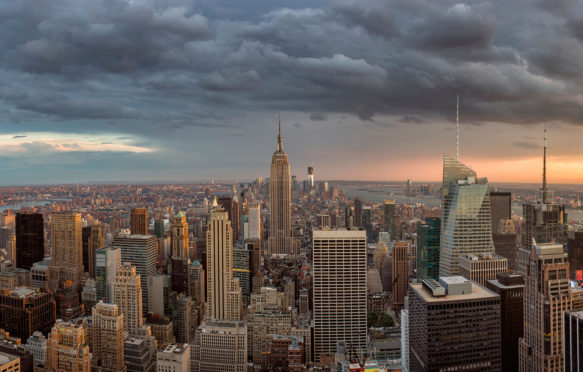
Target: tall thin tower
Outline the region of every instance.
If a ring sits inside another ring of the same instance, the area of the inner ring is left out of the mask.
[[[541,191],[542,191],[542,198],[543,204],[548,204],[549,202],[548,197],[548,193],[546,177],[546,161],[547,139],[547,132],[546,127],[545,125],[544,136],[544,140],[543,161],[543,175]]]
[[[459,160],[459,94],[457,95],[456,104],[456,160],[460,161]]]
[[[270,183],[270,226],[268,246],[270,254],[294,254],[293,239],[291,223],[291,190],[290,167],[287,154],[283,150],[281,130],[281,122],[279,119],[279,126],[278,143],[277,148],[272,157]]]

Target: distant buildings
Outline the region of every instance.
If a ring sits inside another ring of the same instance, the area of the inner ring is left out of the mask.
[[[330,229],[324,230],[318,229],[313,231],[313,266],[314,276],[313,280],[314,322],[314,346],[315,360],[319,361],[322,354],[336,352],[337,341],[344,340],[360,352],[366,351],[366,335],[367,327],[366,322],[367,300],[366,271],[367,260],[366,239],[366,233],[362,230]]]
[[[409,371],[414,372],[459,371],[466,370],[499,372],[501,367],[500,326],[500,296],[462,277],[454,276],[452,277],[441,277],[439,282],[429,279],[422,282],[409,284],[408,298],[409,302]]]
[[[385,200],[383,206],[383,231],[389,232],[391,241],[397,240],[396,232],[395,219],[395,200]]]

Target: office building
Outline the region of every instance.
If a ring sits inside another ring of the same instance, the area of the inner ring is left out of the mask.
[[[538,371],[558,372],[563,370],[563,343],[562,339],[563,323],[562,313],[571,309],[572,301],[568,275],[569,265],[563,244],[536,242],[530,253],[528,271],[525,282],[524,293],[524,335],[519,342],[519,372]]]
[[[76,372],[91,372],[91,355],[85,328],[78,322],[65,322],[58,320],[52,329],[48,341],[48,367],[59,371]]]
[[[173,318],[176,341],[179,343],[188,343],[190,342],[194,332],[196,320],[194,319],[193,310],[194,305],[191,297],[181,294],[176,297],[176,306],[174,310]]]
[[[191,295],[195,304],[203,304],[206,300],[206,285],[205,272],[201,264],[197,259],[192,263],[191,270]]]
[[[492,236],[496,254],[506,258],[508,261],[508,268],[512,270],[516,270],[517,252],[518,254],[517,245],[517,235],[515,231],[514,223],[512,219],[504,219],[500,221],[496,234],[494,232]]]
[[[245,239],[262,239],[261,216],[261,209],[259,203],[251,203],[248,208],[249,209],[248,216],[248,233],[245,237]]]
[[[491,223],[492,233],[496,234],[500,232],[500,225],[501,221],[513,218],[511,217],[511,192],[490,192],[491,218]]]
[[[172,290],[179,294],[183,294],[189,296],[191,295],[191,260],[187,257],[180,257],[176,258],[172,257],[170,261],[171,261],[171,272]]]
[[[372,207],[370,206],[366,206],[362,207],[362,227],[365,229],[368,242],[369,241],[375,241],[374,237],[373,236],[372,213]]]
[[[123,315],[119,310],[117,305],[100,302],[92,310],[92,324],[91,328],[92,346],[92,370],[104,372],[125,372],[126,368],[124,362],[124,326]]]
[[[354,199],[354,218],[353,222],[355,227],[364,227],[363,224],[362,216],[363,212],[363,200],[358,197]]]
[[[295,254],[294,250],[292,226],[291,225],[291,201],[290,178],[290,166],[287,154],[283,150],[281,130],[281,122],[279,124],[278,146],[272,157],[270,183],[269,181],[270,199],[270,220],[268,246],[270,254]]]
[[[84,274],[82,244],[82,234],[81,215],[77,213],[67,212],[56,212],[51,214],[51,266],[49,267],[50,283],[50,289],[53,291],[63,287],[65,282],[70,281],[72,286],[75,290],[79,289]]]
[[[567,311],[564,313],[563,328],[564,360],[564,372],[578,372],[583,371],[583,311]]]
[[[501,355],[502,359],[502,372],[511,372],[518,371],[518,341],[523,335],[524,324],[523,321],[523,310],[524,278],[521,274],[509,272],[498,274],[496,279],[491,279],[486,282],[486,287],[493,292],[500,296],[501,306],[501,329],[502,351]]]
[[[443,191],[440,260],[440,276],[447,276],[457,275],[459,266],[458,257],[465,254],[494,253],[494,248],[492,238],[491,225],[490,204],[487,178],[476,178],[476,173],[468,167],[446,153],[444,157],[443,178]]]
[[[172,258],[189,258],[189,249],[188,226],[186,218],[183,212],[179,212],[174,218],[172,234]]]
[[[143,338],[129,336],[124,341],[124,359],[127,372],[156,372],[156,348],[151,345],[147,339]]]
[[[182,344],[169,344],[164,348],[157,351],[157,372],[190,372],[190,345],[186,343]]]
[[[221,371],[240,372],[247,372],[247,342],[248,338],[246,325],[244,321],[218,321],[205,321],[200,325],[196,331],[193,343],[191,345],[191,363],[190,372],[217,372]]]
[[[460,276],[452,277],[441,277],[439,282],[431,279],[424,280],[420,283],[410,283],[408,295],[409,317],[409,371],[414,372],[463,371],[501,371],[500,297],[489,290]]]
[[[135,208],[131,210],[131,234],[136,235],[148,235],[148,225],[147,208]]]
[[[245,303],[248,303],[251,290],[251,272],[250,267],[251,253],[248,249],[249,245],[247,243],[244,247],[234,248],[233,251],[233,277],[239,280],[243,298]]]
[[[150,276],[148,283],[149,291],[149,312],[150,314],[167,316],[171,318],[172,316],[172,308],[174,305],[174,299],[176,295],[172,290],[172,283],[170,275],[157,274],[157,275]]]
[[[159,238],[163,238],[165,233],[165,224],[163,219],[156,219],[154,222],[154,235]]]
[[[148,278],[157,273],[156,265],[157,247],[157,238],[152,235],[122,235],[114,238],[114,246],[121,248],[121,254],[122,262],[129,262],[136,268],[136,272],[140,275],[143,296],[142,303],[144,313],[148,313]]]
[[[15,263],[17,268],[30,270],[33,264],[43,260],[44,256],[44,227],[42,214],[38,213],[17,213],[15,217],[16,243],[16,256]]]
[[[242,304],[242,295],[238,280],[234,280],[233,275],[233,247],[231,223],[228,219],[228,213],[222,209],[218,208],[211,211],[210,219],[207,234],[207,317],[213,319],[237,320],[241,318]]]
[[[404,300],[408,289],[409,269],[409,260],[408,255],[409,247],[407,243],[402,241],[398,241],[393,244],[392,267],[392,274],[393,278],[392,283],[392,303],[393,309],[402,309],[404,305]]]
[[[97,223],[90,226],[84,227],[82,228],[83,254],[83,264],[85,272],[87,272],[91,278],[95,278],[95,254],[96,250],[103,248],[105,245],[102,228],[100,224]]]
[[[19,287],[12,290],[5,290],[0,293],[0,328],[10,333],[11,336],[25,340],[32,335],[34,331],[40,331],[47,334],[51,329],[56,319],[56,304],[51,293],[44,289],[39,289],[27,287]]]
[[[401,310],[401,357],[403,369],[405,372],[409,371],[410,360],[409,349],[409,336],[410,338],[409,329],[409,312],[407,308]]]
[[[26,348],[21,344],[21,339],[11,337],[0,341],[0,353],[14,357],[20,358],[20,371],[24,372],[27,371],[34,371],[34,357],[32,353]]]
[[[497,274],[507,272],[508,268],[507,259],[501,256],[494,254],[468,254],[460,256],[458,259],[459,263],[459,272],[461,276],[485,286],[487,281],[496,278]]]
[[[36,331],[26,340],[26,344],[22,345],[33,354],[33,359],[34,365],[46,365],[48,362],[48,341],[41,331]]]
[[[139,329],[143,326],[142,303],[143,298],[142,293],[141,280],[140,276],[137,272],[136,267],[125,261],[116,273],[112,286],[113,292],[113,303],[116,304],[123,315],[124,326],[124,330],[128,332],[132,336],[137,334]]]
[[[31,277],[31,286],[34,288],[43,288],[48,289],[50,284],[49,273],[49,269],[51,258],[46,258],[41,261],[34,263],[30,271]]]
[[[112,303],[112,293],[113,295],[112,285],[117,271],[121,265],[121,248],[117,247],[105,247],[107,248],[97,249],[95,253],[96,259],[95,257],[96,301],[103,301],[107,303]]]
[[[384,200],[383,209],[383,231],[389,232],[391,241],[397,240],[396,232],[395,219],[395,200]]]
[[[343,340],[352,345],[356,349],[362,351],[366,350],[366,341],[367,327],[366,322],[367,300],[366,268],[367,264],[366,235],[363,230],[336,229],[326,230],[317,229],[313,231],[313,284],[314,334],[314,346],[315,360],[319,361],[322,354],[335,352],[338,341]]]
[[[418,281],[425,279],[431,279],[438,280],[439,276],[440,237],[441,218],[426,218],[424,222],[417,225],[417,251],[416,258],[417,262],[416,266],[417,270],[417,277]]]

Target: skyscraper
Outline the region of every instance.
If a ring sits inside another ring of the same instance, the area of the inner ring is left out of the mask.
[[[440,262],[440,276],[458,275],[458,257],[463,254],[493,253],[494,249],[491,230],[490,202],[487,178],[476,178],[476,173],[471,169],[449,155],[445,154],[443,170],[443,190]]]
[[[191,346],[190,371],[195,372],[218,371],[244,372],[247,371],[248,338],[247,327],[244,321],[234,321],[208,320],[203,322],[196,331],[194,340]]]
[[[49,332],[53,325],[56,318],[56,305],[52,294],[47,289],[36,289],[24,287],[19,287],[12,290],[6,290],[0,293],[0,328],[9,332],[11,336],[26,339],[32,335],[34,331]]]
[[[105,245],[102,228],[103,227],[97,223],[90,226],[84,227],[82,228],[83,250],[83,262],[84,268],[91,278],[95,278],[95,254],[96,250],[103,248]]]
[[[77,213],[67,212],[56,212],[51,214],[51,264],[49,268],[51,284],[50,285],[51,290],[55,291],[63,286],[66,281],[71,281],[71,287],[75,289],[79,288],[81,280],[84,274],[82,244],[82,234],[81,215]]]
[[[384,200],[383,209],[383,231],[389,232],[391,241],[397,240],[396,234],[395,221],[395,200]]]
[[[366,351],[366,341],[367,327],[366,322],[367,298],[366,267],[367,263],[366,234],[363,230],[335,229],[317,229],[313,230],[313,266],[314,270],[313,285],[314,319],[315,324],[314,333],[314,344],[315,360],[320,362],[320,356],[324,353],[332,353],[336,351],[337,342],[342,340],[353,346],[359,353]]]
[[[490,192],[491,216],[491,225],[493,234],[499,232],[500,223],[502,220],[511,219],[511,192]]]
[[[131,234],[148,235],[148,227],[147,208],[135,208],[131,210]]]
[[[569,266],[567,259],[567,254],[562,244],[537,242],[531,249],[524,291],[524,335],[519,342],[519,371],[524,372],[536,371],[555,372],[563,371],[563,319],[562,315],[564,311],[571,310],[572,302],[568,276]]]
[[[354,226],[359,227],[364,227],[363,224],[363,219],[362,215],[363,211],[363,206],[362,204],[363,202],[361,198],[358,197],[354,199],[354,218],[353,222]]]
[[[142,289],[140,277],[137,273],[136,268],[126,261],[118,270],[113,283],[113,303],[116,304],[123,315],[124,326],[124,330],[133,336],[137,335],[139,329],[143,326],[142,297]]]
[[[233,247],[231,223],[228,219],[228,213],[222,209],[218,208],[211,211],[207,235],[207,317],[213,319],[238,320],[241,315],[241,291],[238,280],[233,280]]]
[[[180,211],[174,218],[172,234],[172,257],[177,258],[189,258],[189,246],[188,229],[188,225],[186,220],[186,216]]]
[[[270,227],[268,245],[270,254],[294,254],[294,248],[291,221],[291,201],[290,178],[290,166],[287,155],[283,149],[281,130],[281,122],[279,125],[278,146],[272,157],[270,183]]]
[[[112,285],[117,271],[121,265],[121,249],[118,247],[108,247],[96,250],[95,258],[96,265],[95,269],[96,273],[96,300],[99,301],[101,300],[107,303],[112,303],[112,293],[113,295]]]
[[[99,302],[92,310],[92,326],[91,330],[92,344],[92,370],[102,372],[123,372],[127,370],[124,363],[124,328],[123,315],[119,310],[117,305]]]
[[[420,281],[424,279],[430,279],[439,280],[440,233],[441,219],[439,218],[426,218],[424,223],[417,225],[417,253],[416,257],[417,261],[417,279]]]
[[[121,248],[121,254],[122,262],[129,262],[136,267],[137,274],[139,274],[141,279],[141,286],[143,295],[142,304],[144,313],[148,313],[148,295],[149,291],[148,284],[148,278],[156,273],[157,238],[152,235],[122,235],[114,238],[114,246]]]
[[[531,252],[533,239],[538,243],[554,243],[567,244],[567,214],[563,205],[552,202],[550,196],[550,192],[547,187],[546,172],[546,161],[547,137],[545,128],[544,139],[543,166],[543,177],[541,191],[541,197],[538,201],[530,203],[525,203],[523,206],[524,228],[523,233],[522,249]]]
[[[394,243],[392,254],[392,274],[393,278],[392,285],[392,299],[394,309],[402,309],[404,305],[404,299],[406,295],[408,287],[409,262],[408,253],[409,248],[407,243],[403,241],[398,241]]]
[[[260,205],[256,203],[253,204],[249,205],[248,226],[248,234],[244,237],[247,239],[261,239],[261,214]]]
[[[501,322],[502,356],[502,372],[514,372],[518,370],[518,341],[523,335],[524,324],[523,321],[523,311],[524,277],[520,274],[508,272],[498,274],[497,279],[487,280],[486,287],[500,296],[501,302]]]
[[[30,270],[33,264],[43,260],[44,256],[44,233],[43,216],[39,213],[17,213],[15,217],[16,241],[16,267]]]

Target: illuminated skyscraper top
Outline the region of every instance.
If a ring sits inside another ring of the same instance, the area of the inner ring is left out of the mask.
[[[270,225],[268,245],[270,254],[290,254],[294,253],[291,223],[291,190],[290,167],[288,157],[283,148],[281,130],[281,121],[279,121],[279,128],[277,148],[272,157],[270,182]]]

